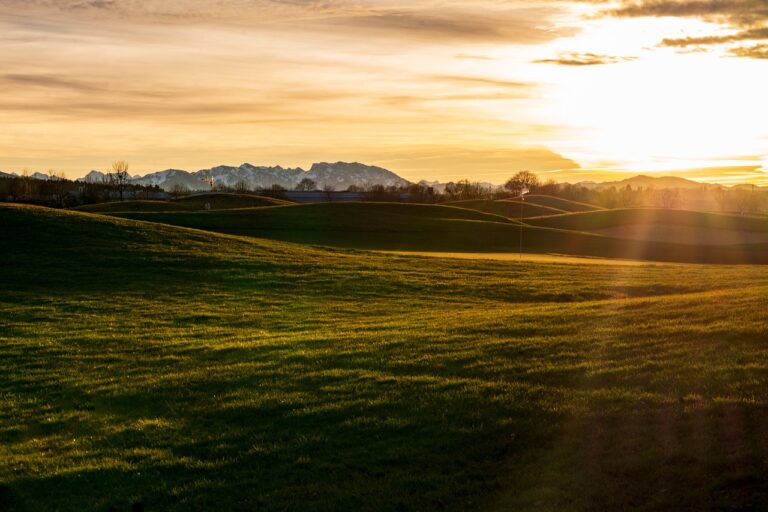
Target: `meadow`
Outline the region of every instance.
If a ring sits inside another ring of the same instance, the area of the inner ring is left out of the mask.
[[[212,210],[244,208],[281,205],[287,205],[292,203],[280,199],[249,194],[221,193],[201,193],[188,196],[183,196],[166,201],[160,200],[133,200],[88,204],[75,208],[75,210],[94,213],[136,212],[147,211],[199,211],[206,210],[206,206]]]
[[[333,237],[342,216],[351,234],[376,218],[387,220],[380,233],[422,219],[407,237],[414,243],[432,229],[517,233],[515,222],[455,208],[449,214],[431,209],[370,213],[347,205],[344,216],[319,206],[309,229],[293,206],[260,208],[258,216],[234,212],[130,214],[138,220],[33,207],[0,205],[0,248],[4,263],[0,286],[0,510],[123,511],[140,502],[147,510],[543,510],[757,510],[768,501],[767,327],[768,273],[757,265],[652,264],[600,265],[575,260],[509,261],[419,257],[310,245]],[[370,232],[359,246],[374,249]]]
[[[167,211],[113,212],[114,216],[230,234],[305,244],[328,245],[343,248],[398,251],[477,252],[518,252],[520,245],[521,222],[514,218],[452,205],[429,205],[394,203],[339,202],[335,203],[307,204],[197,212]],[[738,241],[753,242],[744,238],[745,234],[768,235],[768,219],[764,218],[669,210],[605,210],[525,218],[522,228],[524,252],[687,263],[768,263],[768,240],[760,243],[710,244],[696,235],[726,232]],[[703,243],[689,244],[674,235],[665,240],[633,240],[589,231],[601,228],[636,224],[640,219],[651,233],[661,222],[671,228],[686,226],[698,229],[693,238]]]

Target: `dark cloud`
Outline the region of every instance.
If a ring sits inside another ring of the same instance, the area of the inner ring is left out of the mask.
[[[539,5],[493,0],[470,2],[458,0],[437,3],[430,1],[405,3],[395,0],[182,0],[171,2],[163,0],[0,0],[0,20],[4,9],[15,15],[25,14],[35,20],[53,20],[65,26],[70,20],[108,22],[130,22],[143,25],[217,24],[237,27],[248,26],[255,29],[266,24],[282,23],[281,27],[295,30],[322,32],[327,35],[348,35],[356,38],[401,39],[407,41],[446,43],[468,42],[514,44],[534,44],[577,33],[578,28],[559,26],[556,18],[565,11],[565,6],[543,2]]]
[[[658,17],[668,16],[673,17],[694,17],[712,20],[724,21],[737,26],[741,26],[765,22],[768,18],[768,0],[647,0],[641,1],[626,2],[620,7],[606,11],[607,14],[619,17],[645,17],[649,16]]]
[[[768,39],[768,26],[759,28],[742,31],[735,34],[723,36],[715,36],[693,37],[669,39],[664,39],[661,44],[662,46],[675,47],[682,47],[702,45],[708,45],[723,44],[742,41]]]
[[[699,52],[708,46],[738,43],[744,41],[768,39],[768,0],[643,0],[641,1],[624,1],[620,7],[605,10],[602,14],[617,17],[673,17],[696,18],[706,21],[724,24],[738,31],[734,34],[724,35],[717,34],[702,36],[664,39],[659,46],[682,48],[696,47]],[[733,55],[752,58],[765,58],[760,46],[731,48],[729,52]]]
[[[768,59],[768,44],[762,44],[749,47],[739,47],[731,49],[730,52],[733,55],[739,57],[743,57],[755,59]]]
[[[312,88],[299,88],[287,86],[275,91],[265,91],[258,95],[244,95],[228,97],[213,89],[201,87],[168,86],[150,85],[145,87],[133,86],[98,78],[71,79],[63,76],[48,74],[2,74],[0,78],[0,112],[11,113],[33,113],[54,118],[62,118],[183,119],[189,120],[218,118],[218,122],[228,122],[246,118],[250,120],[257,114],[265,120],[281,121],[312,118],[307,111],[307,105],[321,105],[350,98],[349,92]]]
[[[439,9],[379,10],[352,16],[343,16],[330,18],[319,24],[351,30],[364,31],[366,37],[391,37],[439,42],[462,42],[524,44],[536,44],[575,34],[579,30],[574,27],[558,27],[551,18],[560,11],[549,7],[544,6],[539,8],[493,9],[477,7],[472,9],[444,7]]]
[[[3,83],[15,87],[19,86],[52,89],[61,89],[91,93],[104,90],[102,86],[85,81],[81,81],[62,76],[46,74],[5,74],[0,77],[0,88]]]
[[[72,8],[75,9],[108,9],[116,7],[114,0],[89,0],[76,3],[73,3]]]
[[[612,64],[636,60],[636,57],[628,57],[601,55],[590,53],[568,53],[559,55],[559,57],[551,59],[543,59],[532,61],[536,63],[547,64],[554,64],[566,66],[590,66]]]

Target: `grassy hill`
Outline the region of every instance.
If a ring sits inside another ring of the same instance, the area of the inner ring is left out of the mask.
[[[525,201],[542,206],[556,209],[568,212],[581,212],[603,210],[604,208],[594,205],[570,200],[558,197],[538,194],[530,194],[525,196]]]
[[[632,224],[665,224],[695,227],[718,230],[734,230],[760,232],[768,232],[768,218],[760,216],[745,216],[705,212],[661,209],[615,209],[598,211],[558,215],[527,219],[526,223],[539,226],[553,228],[586,231],[608,228]]]
[[[501,215],[506,217],[519,219],[521,215],[525,218],[559,214],[566,213],[563,210],[542,206],[526,201],[502,200],[466,200],[447,203],[451,205]]]
[[[238,235],[300,243],[362,249],[462,252],[501,252],[518,251],[520,224],[504,217],[456,207],[383,203],[327,203],[321,204],[213,212],[123,213],[122,217]],[[527,226],[523,228],[524,249],[529,252],[681,262],[740,263],[768,263],[768,244],[725,247],[625,240],[577,231],[571,231],[540,227]]]
[[[141,200],[119,201],[86,205],[75,208],[75,210],[96,213],[175,211],[200,211],[205,210],[205,205],[210,204],[212,210],[231,209],[252,207],[271,206],[292,204],[291,202],[273,198],[243,194],[221,193],[211,193],[209,194],[198,194],[174,199],[167,201],[157,201]]]
[[[646,241],[669,242],[698,245],[763,245],[768,243],[768,218],[700,212],[656,209],[617,209],[528,219],[525,221],[533,225],[564,229],[586,231],[606,236]]]
[[[206,202],[210,204],[211,208],[215,210],[254,207],[294,204],[290,201],[264,196],[259,196],[248,194],[226,193],[203,193],[175,198],[170,201],[184,206],[190,209],[204,210]]]
[[[148,510],[572,510],[743,510],[768,499],[768,416],[763,401],[768,380],[764,305],[768,276],[763,267],[651,265],[622,266],[427,259],[305,247],[74,212],[0,205],[1,245],[5,271],[0,274],[0,507],[6,510],[102,511],[142,502]]]

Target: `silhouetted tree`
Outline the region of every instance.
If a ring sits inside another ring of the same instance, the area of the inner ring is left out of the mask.
[[[284,199],[286,195],[285,193],[286,189],[282,186],[278,184],[272,184],[270,187],[262,189],[259,193],[264,196],[276,198],[280,199]]]
[[[68,195],[69,186],[67,181],[63,174],[64,173],[57,172],[52,169],[48,171],[48,178],[50,194],[55,205],[61,207],[65,206],[65,201]]]
[[[723,212],[726,210],[727,192],[723,187],[719,187],[714,190],[713,195],[715,201],[720,211]]]
[[[119,194],[120,201],[123,201],[124,197],[124,192],[127,187],[130,177],[128,173],[129,165],[126,161],[117,161],[112,164],[112,173],[110,173],[110,177],[111,185],[116,188]]]
[[[171,187],[170,194],[174,196],[180,196],[189,194],[190,190],[187,186],[179,183],[176,183]]]
[[[678,189],[662,189],[659,196],[662,207],[666,209],[673,209],[679,207],[680,203],[680,195]]]
[[[303,178],[295,187],[295,191],[312,191],[317,190],[317,185],[315,181],[309,178]]]
[[[488,186],[478,182],[471,182],[467,180],[462,180],[458,182],[449,182],[445,187],[444,194],[449,201],[459,200],[486,199],[492,197],[493,191]]]
[[[531,191],[533,191],[539,186],[539,179],[535,174],[529,171],[521,171],[516,174],[504,184],[504,188],[506,189],[515,195],[520,195],[523,188],[527,188]]]
[[[333,197],[332,193],[336,190],[335,189],[332,184],[326,183],[322,186],[323,193],[324,191],[326,198],[327,201],[332,201]]]
[[[634,206],[636,204],[637,196],[639,195],[639,191],[635,192],[630,185],[627,185],[618,192],[618,201],[619,205],[626,208]]]

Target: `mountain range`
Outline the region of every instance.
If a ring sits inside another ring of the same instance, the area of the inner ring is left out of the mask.
[[[211,188],[211,180],[214,185],[234,188],[241,184],[246,188],[252,190],[278,185],[286,189],[294,189],[303,179],[311,179],[319,189],[330,188],[337,191],[347,190],[350,186],[367,187],[375,185],[392,186],[404,186],[411,183],[393,172],[380,167],[356,163],[337,162],[333,163],[314,163],[308,171],[301,168],[284,168],[280,166],[255,166],[246,162],[238,167],[223,165],[193,172],[177,169],[170,169],[149,174],[132,176],[130,182],[138,185],[157,186],[169,192],[179,188],[191,191],[205,191]],[[633,188],[676,189],[722,189],[723,185],[702,183],[675,176],[654,176],[640,175],[618,181],[600,182],[579,182],[574,185],[592,189],[621,188],[628,186]],[[95,183],[104,183],[109,174],[94,170],[76,181]],[[438,193],[444,190],[446,183],[422,180],[418,184],[434,188]],[[42,180],[59,179],[36,171],[29,177]],[[0,177],[16,177],[17,173],[0,173]],[[731,188],[752,187],[751,185],[736,185]],[[494,188],[498,185],[483,183],[488,188]]]
[[[234,187],[241,185],[248,189],[269,188],[275,184],[287,189],[293,189],[304,179],[312,180],[318,188],[330,188],[334,190],[345,190],[351,186],[365,187],[374,185],[393,186],[404,186],[410,183],[406,180],[384,168],[356,163],[336,162],[338,163],[316,163],[307,171],[301,168],[284,168],[280,166],[256,166],[246,163],[236,167],[224,165],[192,172],[178,169],[170,169],[132,178],[131,182],[140,185],[157,186],[167,191],[180,188],[192,191],[207,190],[211,188],[211,180],[215,186]],[[91,182],[102,182],[108,175],[98,171],[92,171],[78,181]]]
[[[628,186],[634,189],[643,188],[666,189],[713,189],[722,188],[722,185],[698,182],[679,177],[671,176],[667,176],[653,177],[645,175],[638,175],[624,180],[604,182],[580,182],[575,185],[593,189],[603,189],[613,187],[619,189]]]

